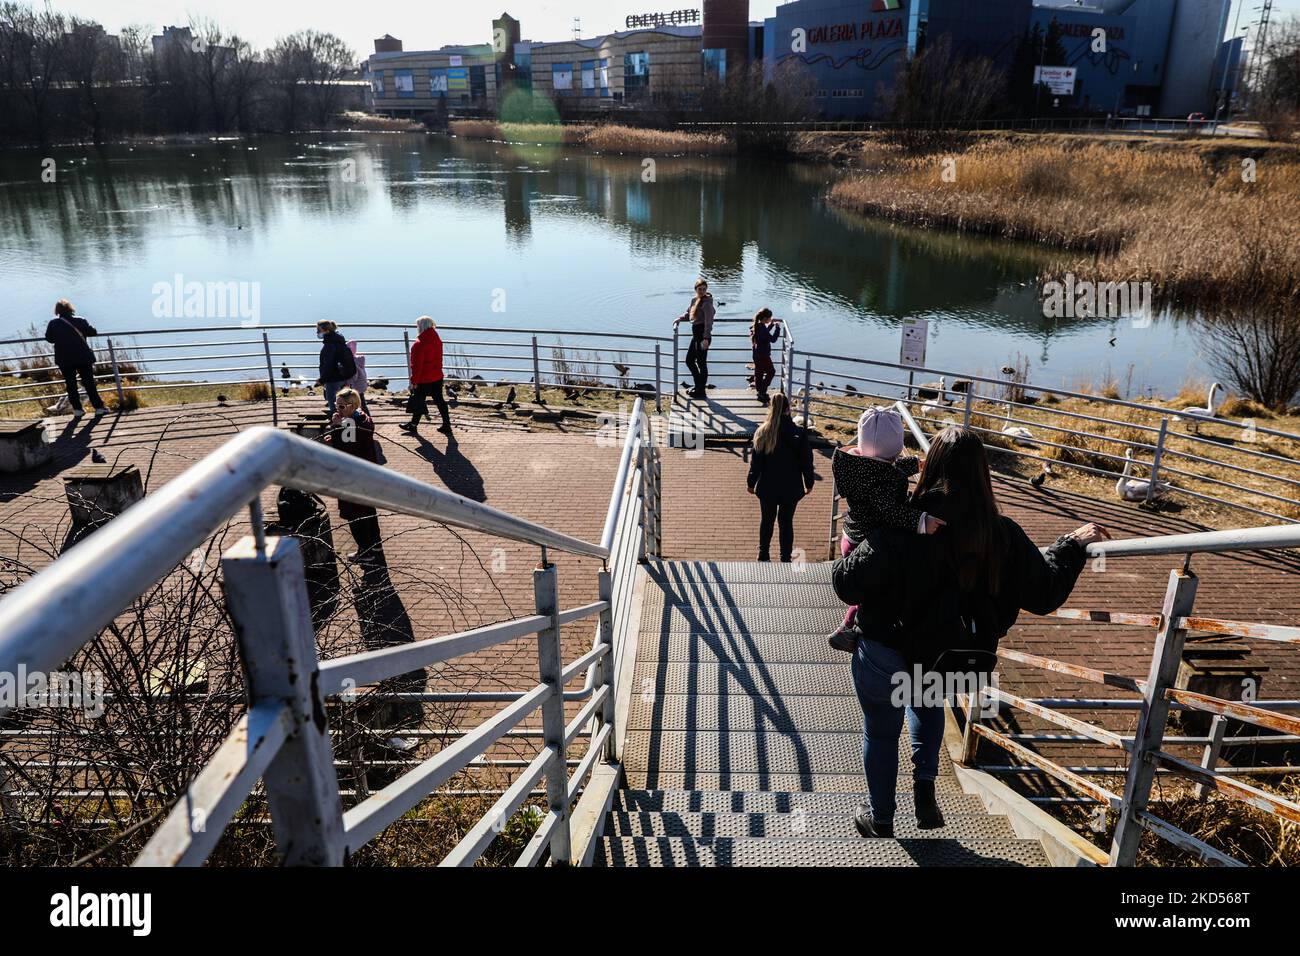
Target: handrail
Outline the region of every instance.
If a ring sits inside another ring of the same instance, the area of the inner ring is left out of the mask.
[[[261,425],[243,433],[128,510],[33,577],[0,602],[0,618],[7,623],[0,637],[0,671],[15,672],[20,661],[33,670],[51,670],[73,655],[90,636],[98,632],[240,510],[256,500],[264,488],[275,484],[328,495],[565,552],[606,559],[608,549],[536,524],[314,442]]]

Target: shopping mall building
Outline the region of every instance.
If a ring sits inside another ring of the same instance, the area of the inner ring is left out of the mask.
[[[389,115],[415,114],[444,109],[495,111],[511,94],[550,98],[564,114],[670,105],[688,109],[710,81],[759,64],[769,83],[803,71],[810,77],[821,114],[829,118],[878,118],[905,58],[944,36],[959,53],[985,57],[1009,69],[1018,51],[1023,59],[1027,37],[1056,37],[1053,47],[1040,43],[1038,74],[1050,88],[1050,110],[1182,117],[1195,112],[1212,113],[1223,90],[1233,87],[1238,47],[1222,42],[1231,0],[792,0],[762,22],[750,22],[748,0],[704,0],[701,8],[627,16],[625,30],[591,38],[543,42],[522,39],[521,24],[506,13],[491,23],[490,40],[410,53],[391,35],[379,40],[368,62],[372,109]]]

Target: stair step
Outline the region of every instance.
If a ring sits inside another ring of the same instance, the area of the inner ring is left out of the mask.
[[[979,866],[1044,866],[1048,863],[1038,842],[1027,840],[935,839],[749,839],[721,838],[713,840],[659,837],[602,837],[595,858],[596,866],[761,867],[794,866],[844,867]]]
[[[856,805],[852,811],[837,813],[810,813],[799,809],[783,813],[724,813],[610,812],[604,834],[611,837],[672,837],[716,840],[722,838],[861,839],[853,821]],[[897,838],[1016,840],[1016,835],[1006,818],[985,813],[949,813],[945,807],[945,826],[939,829],[919,830],[913,813],[897,813],[895,819]]]
[[[668,770],[655,768],[634,770],[625,768],[627,786],[633,789],[771,791],[849,793],[864,793],[865,781],[861,769],[854,773],[785,773],[760,771]],[[948,769],[942,768],[936,785],[940,794],[958,792],[960,788]],[[897,793],[911,790],[911,778],[899,776]]]
[[[734,695],[634,695],[631,699],[627,727],[632,732],[649,732],[653,727],[663,731],[715,732],[724,728],[730,731],[799,733],[810,727],[829,732],[862,733],[863,719],[857,700],[847,697],[791,696],[780,700],[763,700]],[[903,735],[909,753],[910,744]]]
[[[656,623],[653,627],[643,627],[639,637],[639,655],[642,660],[669,663],[712,663],[761,662],[765,664],[794,663],[815,663],[838,664],[847,669],[851,666],[852,655],[832,648],[826,640],[830,632],[790,634],[742,634],[695,632],[677,632],[662,634]]]
[[[802,564],[774,562],[704,561],[673,561],[669,562],[654,562],[646,566],[653,582],[670,585],[684,581],[736,583],[787,583],[830,582],[831,563],[827,562],[807,563]]]
[[[756,813],[775,814],[801,811],[810,814],[853,814],[862,801],[862,777],[857,777],[859,790],[840,792],[819,791],[813,792],[758,790],[650,790],[628,789],[617,791],[613,812],[695,813]],[[939,790],[939,797],[944,813],[982,813],[985,808],[977,796],[958,790]],[[914,815],[913,795],[909,786],[899,786],[896,798],[898,817]]]
[[[659,591],[660,605],[666,603],[672,606],[687,606],[714,605],[733,608],[771,608],[777,598],[782,607],[803,607],[807,608],[833,606],[843,607],[830,582],[799,581],[776,584],[713,582],[685,582],[670,584]]]
[[[795,695],[820,695],[853,698],[851,669],[841,662],[817,663],[769,664],[758,662],[708,663],[637,661],[633,687],[643,696],[654,694],[696,694],[753,696],[766,700],[783,699]]]
[[[661,612],[648,607],[643,611],[642,630],[746,636],[759,633],[826,635],[838,627],[843,621],[844,605],[838,604],[818,607],[728,607],[668,605]]]
[[[624,766],[630,771],[652,767],[664,770],[726,770],[744,772],[803,773],[852,773],[862,770],[862,733],[807,732],[796,735],[774,732],[663,731],[653,730],[628,737],[623,754]]]

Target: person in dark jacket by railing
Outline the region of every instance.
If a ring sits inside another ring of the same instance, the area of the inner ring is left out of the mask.
[[[353,388],[341,388],[336,398],[336,410],[329,429],[323,438],[323,442],[338,450],[372,463],[378,463],[373,421],[362,411],[360,394]],[[378,560],[380,556],[381,537],[376,508],[339,498],[339,515],[347,522],[358,550],[348,556],[348,561],[361,562]]]
[[[54,362],[63,376],[67,393],[67,399],[73,410],[74,417],[82,415],[84,411],[78,392],[77,381],[79,377],[97,417],[105,413],[105,406],[97,391],[94,378],[95,353],[88,344],[87,338],[98,333],[84,318],[77,316],[73,305],[66,300],[59,300],[54,307],[54,317],[47,326],[45,340],[54,344]]]
[[[775,369],[771,354],[773,345],[781,336],[781,325],[774,320],[772,311],[768,308],[762,308],[754,317],[750,333],[754,371],[754,382],[759,402],[764,405],[769,403],[768,389],[775,375]]]
[[[864,762],[869,798],[854,818],[863,837],[893,836],[899,735],[906,714],[912,742],[915,806],[919,829],[932,829],[945,825],[935,794],[944,724],[943,702],[917,702],[916,677],[945,670],[940,659],[946,650],[971,649],[990,656],[1022,611],[1049,614],[1066,602],[1084,565],[1087,544],[1111,537],[1105,529],[1092,523],[1060,538],[1044,554],[1014,521],[999,514],[992,488],[984,445],[974,431],[953,426],[944,429],[933,441],[912,500],[913,506],[947,522],[934,536],[881,526],[871,530],[852,553],[836,562],[832,578],[840,598],[860,605],[857,618],[861,632],[852,663],[853,682],[864,716]]]
[[[322,344],[319,360],[319,382],[323,387],[328,412],[332,414],[335,410],[335,399],[340,390],[356,375],[357,369],[355,359],[344,338],[337,330],[337,326],[333,321],[323,320],[317,323],[316,332]]]
[[[813,489],[815,477],[810,441],[806,431],[796,426],[790,417],[787,397],[781,392],[772,394],[767,418],[755,434],[747,483],[749,492],[760,498],[761,516],[758,561],[770,561],[770,547],[774,524],[779,525],[780,560],[784,563],[792,559],[794,533],[793,522],[798,502]]]

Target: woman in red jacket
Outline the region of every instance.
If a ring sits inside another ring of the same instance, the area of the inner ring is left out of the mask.
[[[410,363],[411,375],[410,381],[411,389],[406,411],[412,415],[411,421],[400,426],[404,431],[415,434],[420,417],[429,417],[427,399],[431,397],[441,413],[442,424],[437,430],[450,436],[452,432],[448,405],[443,393],[443,345],[432,318],[424,316],[417,320],[418,339],[411,349]]]

